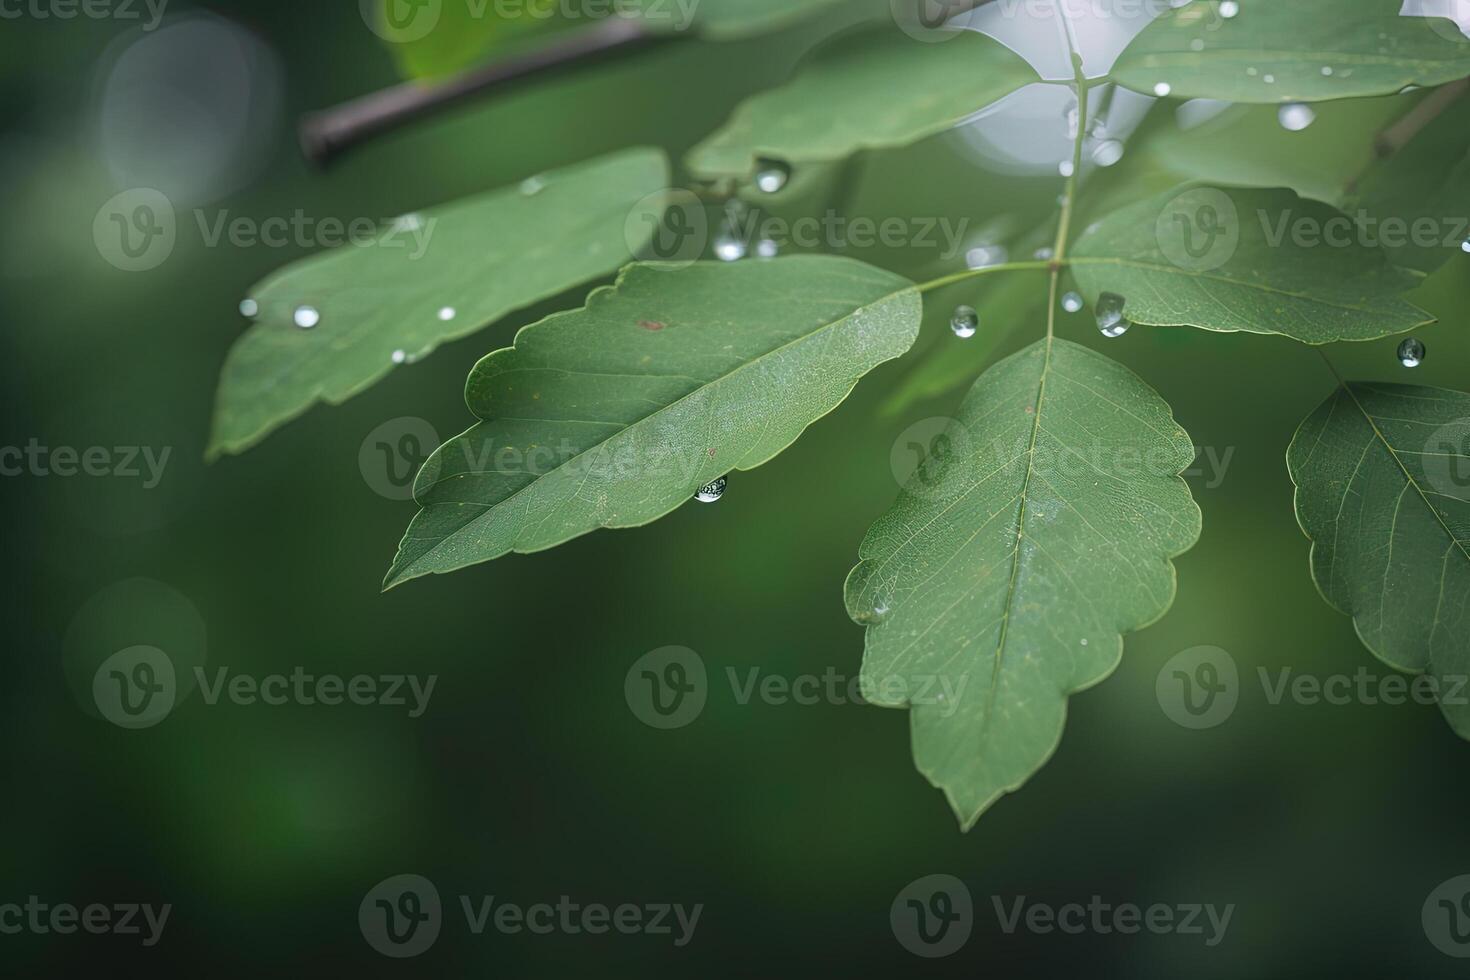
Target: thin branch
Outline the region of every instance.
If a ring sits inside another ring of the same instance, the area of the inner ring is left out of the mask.
[[[584,67],[608,57],[630,53],[683,35],[653,31],[637,20],[613,17],[588,30],[572,33],[535,50],[433,83],[403,83],[302,118],[299,128],[300,143],[307,160],[324,167],[349,150],[371,138],[419,120],[472,97],[564,69]]]

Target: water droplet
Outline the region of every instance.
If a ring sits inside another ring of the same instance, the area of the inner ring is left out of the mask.
[[[1404,367],[1412,368],[1421,365],[1427,351],[1425,345],[1416,338],[1407,338],[1398,346],[1397,357]]]
[[[1104,292],[1099,298],[1095,310],[1097,326],[1104,337],[1113,338],[1120,336],[1130,328],[1131,324],[1123,314],[1126,301],[1124,297],[1116,293]]]
[[[1280,106],[1278,110],[1278,118],[1281,126],[1290,132],[1302,131],[1312,124],[1316,117],[1315,112],[1310,106],[1302,103],[1287,103]]]
[[[1263,76],[1263,81],[1268,84],[1274,84],[1276,79],[1274,75],[1268,73]]]
[[[1321,74],[1324,76],[1332,76],[1334,73],[1334,69],[1330,66],[1323,66],[1321,69]]]
[[[239,311],[241,315],[247,318],[253,319],[259,314],[259,307],[257,301],[251,298],[246,298],[239,303]]]
[[[791,170],[784,162],[772,160],[760,160],[758,164],[758,169],[754,179],[757,187],[764,193],[773,194],[783,189],[789,181]]]
[[[1246,69],[1247,74],[1253,77],[1257,76],[1259,73],[1257,67],[1251,66]]]
[[[712,503],[718,501],[723,495],[727,487],[728,478],[723,476],[697,489],[694,499],[702,503]]]
[[[538,193],[544,189],[546,185],[545,181],[539,176],[531,176],[522,181],[519,187],[519,192],[524,196],[532,196]]]
[[[1069,313],[1075,313],[1080,311],[1084,305],[1084,301],[1080,294],[1074,291],[1069,291],[1063,297],[1061,303],[1064,310]]]
[[[1060,163],[1058,167],[1059,173],[1064,177],[1071,177],[1074,172],[1074,163],[1070,160],[1065,160]]]
[[[766,238],[761,240],[756,243],[756,255],[761,258],[771,258],[776,257],[779,253],[779,244],[773,239]]]
[[[1080,122],[1080,112],[1077,99],[1073,97],[1064,113],[1067,126],[1067,138],[1074,141],[1077,135]]]
[[[1051,247],[1042,247],[1035,250],[1033,256],[1036,260],[1047,261],[1051,260],[1055,254]]]
[[[732,262],[745,257],[747,250],[745,243],[731,231],[723,228],[714,240],[714,250],[716,257],[723,261]]]
[[[1470,253],[1470,238],[1468,238],[1461,243],[1461,250],[1467,253]]]
[[[971,269],[977,269],[1004,263],[1008,257],[1008,251],[1004,246],[996,245],[983,245],[969,248],[966,253],[966,266]]]
[[[409,213],[396,218],[392,223],[393,230],[401,232],[406,231],[415,231],[420,230],[423,226],[423,218],[417,213]]]
[[[453,320],[457,316],[457,312],[455,308],[451,306],[445,306],[439,310],[437,315],[439,320],[446,322]]]
[[[391,356],[393,363],[397,364],[401,364],[405,363],[407,359],[406,351],[399,349],[393,352]]]
[[[1222,18],[1228,19],[1232,19],[1238,15],[1240,9],[1237,0],[1223,0],[1219,5],[1219,13]]]
[[[309,305],[303,305],[296,308],[293,315],[294,324],[302,329],[310,329],[315,327],[319,324],[321,317],[317,309]]]
[[[977,331],[979,323],[979,317],[977,312],[973,307],[962,305],[955,308],[951,318],[950,325],[954,334],[961,339],[967,339],[974,336]]]
[[[1172,86],[1166,82],[1160,82],[1155,84],[1153,89],[1154,93],[1157,97],[1166,97],[1172,92]]]
[[[1199,38],[1195,38],[1190,43],[1190,49],[1195,52],[1203,51],[1205,47],[1205,42]]]
[[[1103,167],[1111,167],[1120,161],[1124,154],[1124,144],[1118,140],[1109,139],[1097,144],[1092,153],[1092,158],[1094,162]]]

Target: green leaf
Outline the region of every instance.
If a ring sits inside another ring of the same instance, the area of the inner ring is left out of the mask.
[[[1434,86],[1470,75],[1470,41],[1446,18],[1399,15],[1399,0],[1240,0],[1238,15],[1225,19],[1216,0],[1197,0],[1161,15],[1133,39],[1112,68],[1111,79],[1145,95],[1164,92],[1182,98],[1206,98],[1253,103],[1312,101],[1391,94],[1411,85]]]
[[[706,178],[749,178],[760,159],[778,159],[794,166],[840,159],[860,150],[898,147],[949,129],[990,103],[1039,78],[1022,58],[990,37],[966,30],[938,44],[919,40],[890,26],[883,28],[863,28],[840,35],[818,47],[785,85],[753,96],[738,107],[726,125],[690,151],[686,163],[696,175]]]
[[[1279,106],[1238,105],[1205,122],[1188,128],[1167,125],[1148,135],[1145,151],[1178,176],[1174,184],[1189,182],[1290,188],[1300,195],[1340,206],[1344,189],[1371,162],[1377,134],[1410,111],[1418,100],[1409,95],[1321,103],[1314,106],[1315,119],[1307,131],[1289,131],[1279,123]],[[1130,146],[1130,166],[1135,166],[1137,157]]]
[[[1440,703],[1445,716],[1460,737],[1470,738],[1470,710],[1460,689],[1470,671],[1470,395],[1458,391],[1407,385],[1351,383],[1339,389],[1302,423],[1287,452],[1288,467],[1295,486],[1298,523],[1312,542],[1311,571],[1319,590],[1331,606],[1352,617],[1360,640],[1379,658],[1398,669],[1431,675],[1460,697]]]
[[[511,312],[618,269],[652,232],[628,220],[637,202],[668,184],[668,163],[661,151],[640,147],[540,176],[535,184],[499,190],[401,219],[375,238],[293,263],[259,283],[249,294],[259,306],[258,318],[230,350],[221,376],[209,456],[242,452],[320,400],[337,405],[385,377],[397,363],[418,360],[442,343],[471,334]],[[293,325],[294,312],[305,304],[320,312],[320,325],[308,330]]]
[[[1376,224],[1378,238],[1394,262],[1430,274],[1459,252],[1470,233],[1470,98],[1461,97],[1392,156],[1369,171],[1348,209],[1363,208]]]
[[[755,468],[791,444],[807,426],[839,405],[863,374],[906,351],[915,340],[922,311],[918,292],[908,280],[853,260],[822,256],[795,256],[774,260],[692,264],[686,267],[645,263],[626,268],[615,285],[592,292],[584,308],[555,315],[522,330],[513,347],[495,352],[476,365],[467,385],[468,406],[482,421],[438,450],[421,471],[414,492],[423,509],[410,525],[386,582],[388,587],[421,575],[452,570],[510,553],[543,550],[600,527],[631,527],[651,522],[690,500],[697,489],[731,471]]]
[[[388,42],[401,74],[413,78],[429,78],[451,74],[476,64],[493,51],[514,47],[533,39],[566,30],[570,26],[558,10],[557,0],[523,0],[514,6],[486,2],[482,5],[466,0],[418,4],[406,12],[395,13],[395,8],[405,7],[405,0],[381,0],[375,31]]]
[[[1071,257],[1073,273],[1086,297],[1093,302],[1105,291],[1126,298],[1126,316],[1135,323],[1172,326],[1185,325],[1223,332],[1277,333],[1310,344],[1379,338],[1432,322],[1432,317],[1400,296],[1418,285],[1422,276],[1391,266],[1383,249],[1363,245],[1352,220],[1327,204],[1300,198],[1290,190],[1198,187],[1135,203],[1105,216],[1081,235]]]
[[[742,39],[781,29],[813,16],[825,9],[848,2],[848,0],[698,0],[694,22],[700,36],[719,41]],[[641,0],[655,10],[673,4],[676,0]]]
[[[404,4],[404,0],[382,0],[374,30],[389,43],[401,71],[409,77],[428,78],[451,74],[475,65],[494,52],[535,43],[551,35],[576,30],[586,30],[614,18],[640,16],[651,30],[674,34],[688,32],[715,41],[737,40],[779,30],[850,0],[600,0],[590,0],[583,8],[560,0],[520,0],[511,4],[457,0],[421,5],[411,11],[388,14]],[[585,9],[581,17],[568,14]]]
[[[1022,785],[1052,755],[1063,730],[1067,696],[1102,681],[1119,663],[1123,635],[1162,617],[1175,595],[1175,571],[1170,559],[1191,547],[1200,533],[1200,514],[1180,474],[1194,458],[1191,442],[1158,395],[1128,369],[1079,345],[1058,339],[1038,342],[993,366],[978,380],[953,423],[888,512],[870,529],[846,586],[847,611],[868,626],[861,684],[865,698],[881,705],[910,708],[915,764],[947,797],[966,830],[998,797]]]

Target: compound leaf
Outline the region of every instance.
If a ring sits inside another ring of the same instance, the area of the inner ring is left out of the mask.
[[[513,347],[494,352],[477,364],[467,384],[467,403],[481,422],[443,446],[424,465],[414,489],[422,509],[410,526],[385,584],[389,587],[420,575],[448,571],[510,553],[543,550],[600,527],[630,527],[648,523],[690,500],[697,489],[734,470],[752,469],[790,445],[807,426],[839,405],[864,373],[906,351],[916,338],[921,316],[919,292],[903,278],[850,259],[822,256],[795,256],[781,259],[677,266],[645,263],[628,266],[615,285],[592,292],[584,308],[555,315],[522,330]]]
[[[1140,93],[1252,103],[1311,101],[1393,94],[1411,85],[1434,86],[1470,75],[1470,40],[1448,18],[1399,15],[1401,0],[1239,0],[1236,16],[1224,17],[1218,0],[1198,0],[1158,16],[1133,40],[1113,66],[1111,79]]]
[[[1215,331],[1281,334],[1309,344],[1378,338],[1430,323],[1433,318],[1401,296],[1423,281],[1419,274],[1392,266],[1384,250],[1363,243],[1355,221],[1333,208],[1283,189],[1198,187],[1131,204],[1102,218],[1081,235],[1071,258],[1073,274],[1086,297],[1094,301],[1105,291],[1125,297],[1127,318],[1147,325],[1192,326]]]
[[[254,287],[250,294],[258,309],[256,320],[230,350],[220,380],[209,457],[243,451],[320,400],[337,405],[385,377],[398,364],[420,359],[445,342],[471,334],[510,312],[619,269],[653,232],[628,219],[638,202],[668,185],[668,163],[662,151],[640,147],[539,176],[520,188],[507,188],[406,217],[375,237],[288,265]],[[305,330],[294,321],[299,307],[315,309],[320,323]]]
[[[787,84],[751,97],[738,106],[728,123],[690,151],[686,163],[697,176],[747,178],[763,158],[795,165],[834,161],[863,149],[899,147],[950,128],[997,99],[1039,79],[1024,59],[997,41],[973,31],[959,31],[940,43],[926,42],[892,27],[862,28],[840,35],[818,47]]]
[[[877,704],[910,708],[913,750],[918,768],[943,791],[966,829],[1001,795],[1018,788],[1045,762],[1061,739],[1067,696],[1103,680],[1120,661],[1123,633],[1142,628],[1162,616],[1173,600],[1176,576],[1171,559],[1191,547],[1200,533],[1200,512],[1180,474],[1194,458],[1191,442],[1160,397],[1124,366],[1074,343],[1048,338],[990,367],[976,383],[954,420],[889,511],[870,529],[845,589],[849,615],[868,626],[862,676],[863,696]]]
[[[1470,710],[1460,689],[1470,674],[1470,395],[1458,391],[1396,384],[1350,383],[1334,392],[1300,427],[1287,452],[1299,525],[1311,540],[1311,572],[1319,590],[1331,606],[1352,617],[1357,634],[1372,653],[1395,668],[1430,675],[1457,698],[1440,701],[1443,713],[1460,737],[1470,738]]]

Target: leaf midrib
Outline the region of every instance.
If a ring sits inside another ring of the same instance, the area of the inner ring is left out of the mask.
[[[1402,473],[1408,484],[1413,487],[1424,505],[1434,517],[1453,545],[1458,548],[1465,559],[1470,563],[1470,552],[1445,522],[1441,514],[1429,501],[1423,490],[1413,476],[1403,464],[1393,446],[1386,438],[1376,424],[1376,420],[1363,405],[1350,385],[1345,384],[1343,388],[1349,395],[1379,441]],[[1390,535],[1390,548],[1392,543],[1392,535]]]

